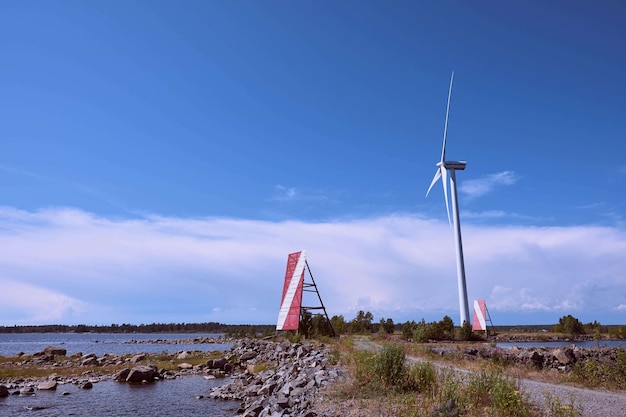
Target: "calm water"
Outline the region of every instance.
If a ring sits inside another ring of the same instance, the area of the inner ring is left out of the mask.
[[[110,334],[87,333],[30,333],[26,334],[0,334],[0,356],[13,356],[21,352],[32,354],[42,351],[46,346],[52,346],[66,348],[68,356],[80,352],[84,354],[93,353],[100,356],[106,353],[117,354],[136,353],[140,352],[147,353],[156,353],[167,352],[172,353],[183,350],[201,350],[205,351],[220,350],[227,350],[233,345],[229,343],[219,344],[171,344],[149,343],[131,343],[135,341],[164,340],[185,340],[203,337],[210,338],[217,338],[222,335],[216,334]]]
[[[153,416],[214,416],[218,417],[235,416],[240,402],[211,400],[207,397],[213,387],[226,383],[229,380],[206,380],[200,376],[189,376],[183,378],[161,381],[149,384],[133,385],[111,381],[98,382],[89,390],[80,390],[72,384],[59,385],[56,391],[38,391],[32,396],[11,396],[0,399],[0,416],[34,415],[39,416]],[[12,356],[20,352],[31,354],[42,351],[46,346],[56,346],[66,348],[68,356],[81,351],[83,354],[94,353],[99,356],[105,353],[119,354],[145,352],[145,353],[176,352],[183,350],[229,350],[231,343],[217,344],[182,344],[130,343],[134,341],[163,340],[186,340],[200,337],[215,338],[221,336],[214,334],[96,334],[92,333],[76,334],[50,333],[52,334],[0,334],[0,355]],[[32,407],[46,407],[34,411]],[[62,395],[66,391],[71,395]]]
[[[240,402],[215,400],[207,398],[212,388],[226,382],[226,380],[206,380],[200,376],[189,376],[179,379],[154,382],[149,384],[137,385],[107,381],[96,383],[91,390],[81,390],[71,384],[59,385],[56,391],[37,391],[33,396],[11,396],[0,399],[0,416],[78,416],[135,416],[139,417],[150,416],[191,416],[213,416],[218,417],[235,416]],[[47,407],[43,409],[33,410],[32,407]],[[68,391],[71,395],[62,395]],[[204,395],[203,399],[195,398]]]

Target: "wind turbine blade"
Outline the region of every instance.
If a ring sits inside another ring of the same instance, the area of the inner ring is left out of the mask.
[[[448,98],[447,103],[446,115],[444,129],[444,133],[442,151],[441,162],[444,162],[445,160],[446,141],[447,137],[447,131],[449,115],[450,104],[452,87],[453,83],[454,71],[452,71],[451,79],[450,82]]]
[[[447,171],[443,165],[441,167],[441,172],[443,187],[446,206],[447,214],[450,226],[452,224],[451,222],[449,205],[447,185],[448,181]]]
[[[430,185],[426,194],[426,198],[427,197],[432,188],[437,181],[441,176],[441,170],[438,168]]]

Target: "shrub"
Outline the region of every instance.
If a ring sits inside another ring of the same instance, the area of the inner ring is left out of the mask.
[[[365,388],[378,382],[375,378],[374,367],[376,355],[366,351],[355,351],[352,357],[355,369],[355,379],[358,385]]]
[[[374,373],[383,383],[389,386],[401,386],[405,371],[405,353],[402,347],[396,344],[388,344],[383,347],[378,355],[376,355],[374,363]]]
[[[548,416],[553,417],[578,417],[582,416],[583,412],[582,406],[576,403],[573,396],[570,397],[569,404],[564,404],[558,396],[552,396],[549,392],[545,392],[545,399],[546,407],[548,411]]]
[[[523,400],[519,389],[513,381],[500,373],[492,373],[490,377],[491,381],[490,396],[491,404],[497,415],[515,417],[526,417],[530,416],[530,410],[529,403]]]
[[[429,362],[418,362],[411,366],[407,372],[405,380],[405,389],[423,393],[432,394],[436,386],[437,378],[437,372],[433,364]]]

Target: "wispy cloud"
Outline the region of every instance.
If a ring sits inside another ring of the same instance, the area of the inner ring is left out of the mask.
[[[99,201],[101,201],[127,214],[142,214],[137,211],[126,207],[124,203],[120,201],[113,195],[95,187],[82,183],[66,180],[45,174],[22,169],[0,163],[0,170],[16,176],[28,178],[42,184],[46,185],[46,187],[58,187],[61,189],[67,189],[87,195]]]
[[[287,187],[280,185],[275,185],[275,193],[271,200],[279,201],[283,202],[284,201],[290,201],[296,199],[298,196],[298,190],[294,187]]]
[[[271,323],[276,320],[287,254],[307,248],[312,271],[329,313],[353,317],[358,309],[368,309],[377,317],[391,317],[397,321],[441,318],[446,313],[458,321],[458,306],[453,238],[448,223],[410,215],[400,215],[311,223],[299,221],[275,222],[226,218],[190,218],[147,216],[137,219],[112,219],[73,209],[51,209],[32,212],[0,206],[0,268],[2,275],[0,302],[0,324],[65,322],[76,323],[215,321],[234,323]],[[565,314],[573,314],[586,321],[621,313],[623,302],[626,264],[626,232],[616,227],[565,227],[551,228],[471,225],[463,229],[469,298],[486,298],[492,317],[532,312],[550,316],[548,323]]]
[[[304,190],[294,187],[289,187],[281,185],[276,185],[274,195],[269,199],[272,201],[282,202],[299,201],[314,201],[327,200],[327,196],[322,191],[314,190]]]
[[[466,195],[469,198],[476,198],[492,192],[496,187],[514,185],[520,178],[512,171],[504,171],[502,172],[488,175],[479,179],[471,180],[466,180],[461,183],[459,191]]]

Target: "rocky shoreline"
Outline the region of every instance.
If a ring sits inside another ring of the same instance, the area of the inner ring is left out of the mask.
[[[76,354],[66,358],[66,349],[51,346],[21,362],[19,354],[14,362],[3,362],[1,366],[17,368],[33,364],[41,368],[60,372],[50,374],[46,379],[17,377],[0,379],[0,397],[15,395],[28,396],[35,395],[37,391],[56,390],[66,384],[76,385],[80,389],[91,389],[101,381],[112,380],[122,383],[154,383],[158,381],[169,380],[191,375],[201,375],[207,379],[231,377],[231,381],[214,389],[207,396],[214,399],[242,401],[238,413],[248,417],[289,415],[311,417],[315,415],[310,409],[319,388],[332,384],[341,374],[340,368],[331,365],[329,348],[323,344],[279,342],[254,339],[243,339],[233,344],[230,350],[222,352],[222,357],[209,359],[199,364],[193,365],[183,361],[189,357],[207,352],[197,351],[181,351],[169,355],[171,363],[177,362],[176,370],[159,369],[151,361],[151,356],[142,353],[133,355],[105,355],[98,357],[94,354]],[[60,370],[68,368],[78,369],[79,376],[62,376]],[[97,367],[114,366],[121,369],[113,373],[100,372]],[[80,372],[81,367],[89,371]],[[71,395],[66,391],[61,395]]]
[[[138,340],[132,339],[119,343],[126,344],[221,344],[234,343],[239,340],[234,338],[226,337],[219,337],[215,338],[207,337],[195,337],[197,338],[179,339],[158,339]]]
[[[515,346],[509,349],[488,346],[472,345],[468,346],[445,346],[435,347],[430,349],[441,356],[450,355],[459,356],[467,360],[486,359],[520,365],[529,365],[535,368],[565,372],[570,372],[575,364],[593,361],[605,364],[611,367],[617,366],[619,349],[614,347],[599,347],[583,348],[575,346],[547,347],[531,347],[523,348]]]
[[[132,355],[113,355],[77,354],[67,357],[65,348],[49,347],[31,357],[27,355],[14,357],[12,361],[3,361],[1,366],[19,371],[30,365],[53,372],[46,378],[26,378],[18,376],[0,379],[0,397],[15,395],[29,396],[40,390],[54,390],[66,384],[72,384],[81,389],[92,389],[99,381],[112,380],[122,383],[152,383],[194,375],[200,375],[207,379],[230,378],[223,384],[205,395],[211,399],[241,401],[238,413],[245,417],[264,417],[281,416],[314,417],[313,405],[319,390],[346,376],[341,367],[333,363],[331,348],[327,345],[313,342],[299,343],[253,339],[238,339],[228,351],[219,352],[183,351],[159,356],[159,360],[170,364],[167,369],[156,367],[155,356],[141,353]],[[441,356],[452,355],[469,360],[485,359],[532,366],[536,368],[569,373],[576,364],[591,360],[614,366],[624,352],[618,348],[603,347],[585,348],[570,346],[551,348],[544,347],[504,349],[483,344],[465,345],[452,345],[445,346],[433,346],[431,350]],[[65,368],[71,368],[76,376],[63,376]]]
[[[317,415],[311,409],[319,389],[328,386],[344,375],[341,368],[331,364],[329,348],[325,344],[309,343],[272,342],[249,339],[234,345],[226,359],[237,364],[242,371],[233,377],[233,382],[216,388],[210,394],[211,398],[242,401],[239,413],[244,417],[290,416],[299,417],[313,417]]]
[[[18,354],[15,361],[2,362],[2,367],[17,370],[32,367],[52,372],[47,378],[26,377],[18,376],[0,379],[0,397],[5,397],[11,395],[32,395],[38,390],[55,390],[60,386],[72,384],[81,389],[91,389],[96,383],[112,379],[118,382],[137,383],[144,383],[174,379],[190,375],[204,375],[206,379],[221,378],[225,377],[235,368],[223,359],[208,359],[203,364],[194,365],[184,362],[186,358],[191,357],[195,354],[206,354],[202,351],[181,351],[168,355],[172,363],[176,360],[178,369],[159,369],[151,363],[151,356],[143,353],[131,355],[118,355],[106,354],[99,357],[92,353],[86,354],[79,353],[66,357],[66,349],[58,347],[50,346],[42,351],[34,354],[32,358],[28,355]],[[81,376],[62,376],[69,369],[76,370]],[[108,373],[103,370],[107,367],[116,367],[121,369],[113,373]],[[82,368],[87,369],[80,373]],[[23,356],[25,360],[20,361]]]

